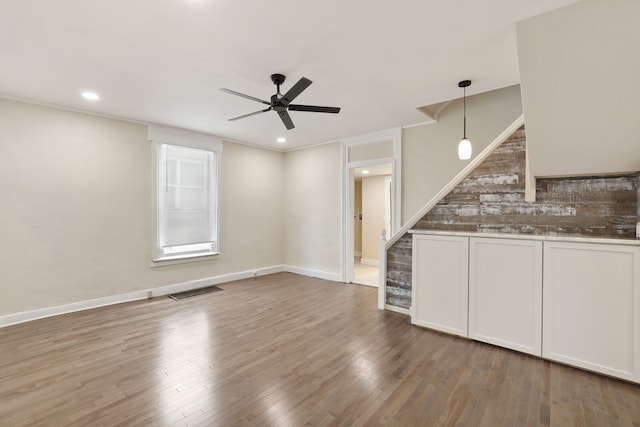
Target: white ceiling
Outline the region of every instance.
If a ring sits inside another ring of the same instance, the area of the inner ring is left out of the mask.
[[[572,3],[577,0],[404,0],[396,2],[373,0],[326,0],[322,1],[278,0],[265,1],[209,0],[1,0],[0,5],[0,96],[20,99],[148,123],[156,123],[214,134],[228,139],[278,149],[286,150],[374,131],[429,121],[417,108],[462,96],[456,82],[465,79],[473,80],[468,95],[519,83],[514,22]],[[264,105],[219,91],[223,87],[266,100],[276,91],[269,78],[272,73],[286,74],[283,93],[303,75],[314,82],[294,103],[342,107],[339,115],[302,112],[290,112],[296,128],[288,132],[274,111],[232,122],[227,119],[262,109]],[[83,90],[97,91],[102,100],[90,103],[80,97]],[[285,144],[276,144],[278,135],[288,138]]]

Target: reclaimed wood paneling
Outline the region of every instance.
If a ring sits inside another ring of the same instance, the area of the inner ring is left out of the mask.
[[[388,251],[387,256],[387,267],[386,302],[391,305],[406,308],[410,307],[411,295],[412,267],[412,237],[409,233],[405,233]]]
[[[534,235],[551,235],[630,239],[636,239],[636,225],[640,216],[640,179],[638,174],[538,179],[536,187],[536,202],[525,202],[526,133],[523,126],[502,144],[415,225],[413,229],[448,231]],[[411,301],[411,240],[408,233],[389,249],[387,267],[387,303],[398,307],[409,308]],[[402,262],[395,261],[401,257]]]

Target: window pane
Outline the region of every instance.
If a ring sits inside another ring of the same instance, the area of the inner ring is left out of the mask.
[[[168,159],[166,163],[167,163],[166,168],[167,166],[167,184],[175,186],[177,181],[177,164],[176,160]]]
[[[212,237],[213,225],[211,219],[210,211],[192,211],[177,209],[170,211],[166,211],[164,224],[165,230],[162,246],[171,246],[212,241]]]
[[[207,209],[207,200],[206,193],[203,189],[193,188],[181,188],[180,208],[185,209]]]
[[[204,187],[204,178],[205,164],[203,163],[181,162],[181,186],[200,187]]]
[[[177,207],[176,200],[176,188],[174,187],[167,187],[165,190],[165,208],[168,209],[173,209]]]
[[[210,151],[167,145],[162,145],[158,166],[158,179],[164,178],[165,182],[158,182],[158,243],[159,255],[178,255],[182,252],[189,254],[196,252],[209,252],[217,248],[216,214],[216,190],[214,153]]]

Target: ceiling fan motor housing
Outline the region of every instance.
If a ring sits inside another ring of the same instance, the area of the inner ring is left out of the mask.
[[[286,111],[287,107],[283,105],[279,97],[278,98],[278,94],[275,94],[271,96],[271,108],[277,112],[283,111]]]

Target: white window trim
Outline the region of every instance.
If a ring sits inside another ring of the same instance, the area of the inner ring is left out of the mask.
[[[152,198],[153,226],[151,247],[152,259],[151,264],[152,266],[173,264],[177,262],[189,262],[216,258],[220,253],[220,245],[219,192],[220,157],[223,150],[223,143],[221,139],[214,136],[191,131],[162,126],[153,125],[148,127],[148,138],[152,143],[152,181],[153,185]],[[216,241],[217,251],[202,253],[185,253],[177,255],[161,256],[158,252],[158,229],[159,225],[158,210],[158,147],[162,144],[166,144],[211,151],[215,153],[216,165],[215,164],[216,175],[215,179],[217,188],[216,193],[215,213],[216,223]]]

